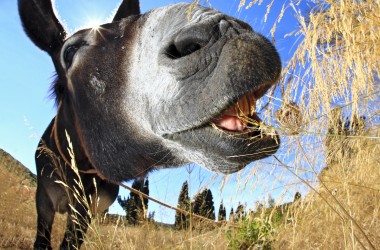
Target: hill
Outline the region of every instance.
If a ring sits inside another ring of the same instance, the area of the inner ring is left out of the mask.
[[[5,151],[0,148],[0,224],[0,249],[32,249],[36,232],[36,224],[37,218],[36,214],[35,197],[37,184],[36,175],[34,174],[22,164]],[[55,221],[54,227],[59,229],[53,229],[52,244],[56,248],[60,242],[65,228],[65,215],[57,215]]]
[[[34,200],[36,188],[36,176],[24,166],[5,151],[0,149],[0,222],[0,249],[30,248],[35,236],[34,228],[36,215],[35,202]]]
[[[19,179],[21,179],[21,183],[26,186],[31,187],[36,187],[37,183],[36,179],[36,175],[34,174],[21,163],[17,160],[13,158],[10,154],[1,149],[0,150],[0,168],[1,170],[5,170],[10,173],[15,177]]]

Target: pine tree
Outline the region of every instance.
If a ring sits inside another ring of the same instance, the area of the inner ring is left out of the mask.
[[[146,218],[146,213],[148,206],[148,199],[144,198],[138,194],[130,192],[131,201],[132,200],[134,201],[130,204],[133,206],[134,204],[135,208],[135,209],[131,211],[134,223],[132,224],[135,224],[144,221]],[[135,179],[131,187],[147,195],[149,195],[149,181],[142,178],[137,178],[139,179]]]
[[[294,196],[294,198],[293,202],[295,202],[301,199],[302,197],[301,193],[297,191]]]
[[[226,219],[226,209],[223,203],[223,200],[222,200],[219,207],[218,217],[218,221],[225,221]]]
[[[204,189],[202,192],[197,195],[196,196],[193,203],[193,209],[194,213],[212,220],[215,220],[215,211],[212,193],[210,189]]]
[[[275,200],[274,199],[271,195],[269,195],[268,200],[268,208],[274,208],[276,204]]]
[[[144,185],[141,191],[146,195],[149,196],[149,183],[148,176],[145,180]],[[148,201],[150,201],[146,198],[143,198],[143,207],[144,213],[145,215],[147,210],[148,212]]]
[[[195,196],[192,203],[193,213],[199,215],[201,215],[201,211],[203,206],[204,201],[205,201],[204,193],[203,191],[199,193],[195,195]]]
[[[148,208],[148,199],[144,198],[137,194],[131,192],[128,198],[121,199],[121,196],[118,196],[117,200],[120,205],[126,212],[126,219],[128,223],[134,225],[146,219],[146,212]],[[136,179],[132,184],[132,188],[142,192],[147,195],[149,195],[149,183],[148,179],[144,180],[145,179]]]
[[[182,186],[181,191],[179,195],[177,208],[187,211],[190,211],[190,200],[188,190],[188,183],[189,182],[185,181]],[[187,216],[181,213],[177,212],[176,211],[175,218],[175,227],[178,229],[184,229],[188,227],[189,223],[189,216]]]
[[[205,202],[206,202],[204,210],[204,215],[207,219],[208,218],[212,220],[215,220],[215,209],[213,200],[213,196],[211,190],[209,189],[207,189],[205,197]]]
[[[151,211],[153,212],[149,212],[148,216],[148,220],[149,222],[153,222],[154,224],[155,220],[155,211]]]
[[[240,220],[244,218],[245,214],[245,206],[243,205],[239,202],[239,203],[236,209],[235,214],[235,218],[236,220]]]
[[[117,200],[119,204],[123,209],[124,210],[126,210],[126,207],[127,201],[124,196],[123,200],[120,195],[118,195]]]
[[[234,222],[234,210],[232,206],[230,212],[229,216],[229,220],[230,222]]]
[[[128,223],[129,224],[136,225],[137,223],[137,205],[134,199],[129,196],[127,200],[126,211],[126,219]]]

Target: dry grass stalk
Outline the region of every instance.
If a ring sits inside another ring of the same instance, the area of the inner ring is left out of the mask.
[[[303,205],[294,209],[295,216],[284,224],[277,237],[275,247],[281,249],[329,248],[334,249],[361,248],[370,249],[380,245],[380,209],[379,197],[380,193],[378,163],[380,132],[379,125],[380,101],[379,78],[380,64],[378,59],[380,48],[380,1],[341,1],[319,1],[308,16],[298,16],[301,29],[289,35],[298,35],[303,39],[289,64],[283,72],[283,78],[278,87],[279,91],[273,91],[266,110],[276,110],[279,105],[283,107],[276,113],[284,116],[284,106],[297,100],[297,107],[302,115],[301,128],[291,125],[296,133],[289,133],[289,121],[278,119],[276,129],[281,133],[282,147],[277,156],[289,165],[287,170],[281,170],[281,164],[274,168],[270,178],[275,178],[284,183],[292,183],[281,187],[288,193],[300,189],[306,192],[314,189],[303,201]],[[297,4],[291,4],[284,9],[294,10],[298,14]],[[272,112],[266,111],[267,120],[271,122]],[[268,185],[265,189],[275,191],[275,187]],[[260,164],[268,170],[271,167]],[[296,176],[289,175],[289,171],[293,172]],[[278,28],[275,23],[273,31]]]

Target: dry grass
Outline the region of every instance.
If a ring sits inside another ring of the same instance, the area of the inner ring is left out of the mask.
[[[302,206],[292,207],[292,214],[280,228],[273,247],[279,249],[373,249],[380,246],[380,178],[379,163],[380,87],[379,75],[380,31],[380,1],[319,1],[309,14],[302,16],[297,4],[284,5],[283,11],[294,11],[298,16],[300,29],[289,36],[298,36],[302,40],[289,64],[284,68],[282,81],[268,97],[266,116],[268,121],[274,121],[269,117],[278,116],[274,125],[281,134],[283,148],[276,154],[280,162],[274,162],[278,180],[287,184],[283,186],[284,193],[302,190],[309,194],[302,200]],[[361,116],[365,117],[365,128],[348,128],[344,131],[344,122],[354,120]],[[241,7],[261,4],[262,0],[249,3],[241,1]],[[280,21],[273,26],[272,33],[281,27]],[[337,124],[340,116],[343,124]],[[282,19],[282,11],[277,21]],[[331,127],[341,127],[331,131]],[[272,3],[267,6],[269,11]],[[356,132],[346,132],[356,129]],[[294,105],[290,110],[289,105]]]
[[[0,248],[26,248],[30,247],[34,240],[35,232],[34,224],[36,223],[36,213],[34,203],[34,197],[35,189],[36,188],[22,185],[20,178],[15,177],[15,175],[5,171],[0,171],[0,178],[1,180],[0,185]],[[19,229],[23,227],[23,231]],[[17,194],[16,198],[15,200],[15,194]]]
[[[179,231],[172,228],[157,226],[153,224],[147,223],[137,226],[127,226],[120,221],[118,225],[105,225],[98,228],[100,231],[97,232],[95,237],[93,230],[89,232],[82,248],[85,249],[163,249],[227,249],[227,244],[224,229],[216,229],[206,232],[202,232],[195,230],[183,230]]]
[[[357,154],[352,157],[347,157],[346,160],[335,164],[326,171],[323,171],[319,179],[319,184],[316,188],[316,192],[311,192],[307,197],[302,200],[302,206],[297,207],[294,211],[295,215],[290,222],[284,223],[281,227],[274,247],[278,249],[303,249],[307,248],[322,249],[370,249],[376,246],[380,246],[380,175],[378,157],[380,150],[379,145],[375,145],[368,141],[368,144],[362,142],[360,150]]]

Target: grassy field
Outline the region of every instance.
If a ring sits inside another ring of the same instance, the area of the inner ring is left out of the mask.
[[[257,247],[261,249],[368,249],[380,245],[380,185],[378,180],[380,179],[379,163],[376,155],[380,154],[380,146],[371,144],[364,144],[361,153],[365,155],[356,155],[343,165],[337,165],[320,175],[321,184],[307,196],[292,204],[275,206],[266,209],[260,210],[242,220],[231,222],[221,226],[212,226],[200,223],[193,229],[183,230],[176,230],[171,227],[147,222],[137,226],[127,225],[124,218],[113,216],[110,220],[108,217],[96,218],[91,224],[82,249],[252,249]],[[3,151],[1,151],[0,164],[0,178],[5,181],[0,182],[0,249],[31,249],[35,235],[36,215],[34,198],[36,185],[34,177],[20,164]],[[65,227],[65,216],[57,215],[53,229],[52,244],[55,249],[59,246]]]

